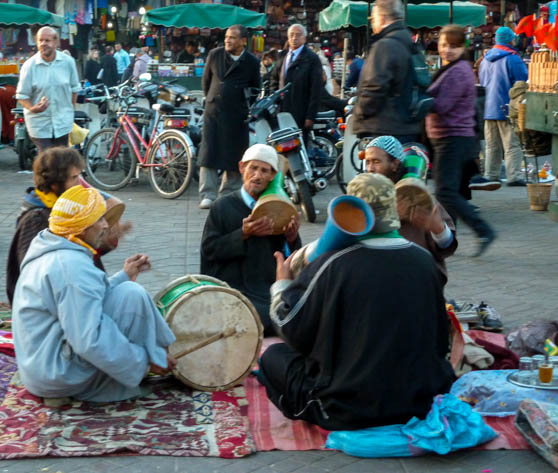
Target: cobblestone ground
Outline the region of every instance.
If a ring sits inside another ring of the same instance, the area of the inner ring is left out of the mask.
[[[548,219],[546,213],[529,211],[526,188],[503,188],[496,192],[476,192],[473,201],[482,209],[482,213],[498,232],[498,239],[482,258],[474,259],[469,256],[475,249],[474,237],[466,227],[459,226],[459,250],[448,262],[449,274],[447,296],[458,300],[487,301],[502,314],[506,329],[536,318],[556,318],[558,268],[554,254],[558,233],[558,225]],[[451,473],[490,470],[494,473],[541,473],[555,471],[531,451],[473,451],[454,453],[445,457],[431,456],[411,459],[367,460],[350,457],[341,453],[320,451],[300,452],[273,452],[259,453],[244,459],[228,460],[207,458],[131,457],[53,458],[29,460],[0,461],[0,472],[20,472],[81,473],[125,471],[134,472],[208,472],[225,470],[229,473],[257,471],[282,472],[318,472],[323,471],[404,473],[427,472]],[[134,231],[122,243],[118,250],[102,258],[110,274],[120,269],[125,258],[135,252],[146,252],[152,257],[153,271],[140,275],[139,280],[153,295],[174,278],[199,271],[199,245],[206,212],[199,209],[196,182],[181,199],[168,201],[160,198],[151,190],[145,177],[139,184],[114,193],[127,204],[125,219],[134,222]],[[18,174],[16,155],[7,147],[0,151],[0,276],[1,300],[5,300],[5,262],[24,188],[32,184],[31,174]],[[316,224],[302,224],[301,233],[304,242],[319,236],[323,228],[327,202],[340,192],[334,185],[316,197],[316,206],[321,211]],[[393,297],[404,297],[404,289],[394,287]]]

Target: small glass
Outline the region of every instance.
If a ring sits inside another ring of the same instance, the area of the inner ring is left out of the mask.
[[[549,356],[549,361],[552,363],[554,372],[553,380],[553,384],[554,384],[558,385],[558,356],[551,356],[550,358]]]
[[[541,385],[548,385],[552,384],[553,374],[553,364],[547,359],[538,362],[538,377]]]
[[[546,356],[542,355],[534,355],[532,358],[532,377],[531,381],[533,385],[537,385],[540,383],[539,376],[539,371],[538,369],[541,362],[544,362]]]
[[[517,374],[517,381],[523,384],[527,384],[528,385],[532,384],[532,361],[531,357],[521,357],[519,361],[519,370]]]

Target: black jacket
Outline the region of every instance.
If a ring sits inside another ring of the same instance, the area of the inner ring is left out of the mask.
[[[203,131],[199,158],[201,166],[218,169],[238,171],[238,164],[249,143],[249,131],[248,124],[244,122],[248,116],[249,107],[247,97],[251,88],[260,88],[260,72],[258,59],[246,50],[237,61],[233,61],[222,46],[209,52],[202,80],[202,87],[206,100]]]
[[[322,86],[322,66],[319,57],[314,53],[305,45],[295,60],[288,68],[284,83],[291,83],[291,87],[285,96],[281,104],[281,110],[292,114],[299,127],[303,128],[306,119],[314,120],[319,109]],[[270,88],[272,92],[280,88],[283,66],[288,50],[282,53],[282,55],[277,62],[270,78]]]
[[[85,63],[85,68],[84,77],[89,81],[91,85],[95,85],[101,83],[101,80],[97,78],[101,67],[100,63],[94,60],[90,59]]]
[[[101,66],[103,70],[102,82],[108,87],[112,87],[118,84],[118,77],[117,66],[115,58],[109,54],[105,54],[101,59]]]
[[[355,106],[353,131],[357,134],[390,135],[409,135],[418,134],[420,129],[420,122],[409,122],[405,113],[408,107],[412,85],[410,50],[413,44],[411,35],[403,22],[399,21],[390,25],[373,37],[373,42],[361,72],[358,87],[358,98]]]
[[[263,328],[270,328],[270,323],[268,314],[270,301],[270,288],[275,280],[276,266],[274,252],[284,250],[286,239],[283,235],[263,237],[252,237],[245,240],[242,237],[242,220],[250,215],[251,211],[245,203],[240,190],[220,198],[213,203],[206,221],[201,242],[201,273],[215,277],[226,282],[232,287],[240,291],[250,299],[262,317]],[[290,250],[301,248],[299,238]]]
[[[300,411],[293,417],[304,419],[302,402],[311,403],[319,402],[323,416],[317,423],[326,430],[359,429],[379,425],[405,423],[413,416],[424,417],[430,409],[434,396],[448,392],[454,378],[453,370],[446,358],[448,350],[448,320],[439,272],[428,252],[402,239],[368,241],[334,253],[325,253],[309,264],[281,294],[279,305],[274,298],[271,318],[278,331],[288,344],[304,357],[304,377],[299,373],[288,374],[289,389],[297,393]],[[395,296],[395,287],[403,289],[404,297]]]

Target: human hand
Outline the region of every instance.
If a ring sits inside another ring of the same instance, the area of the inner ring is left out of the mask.
[[[252,236],[256,236],[259,237],[264,236],[268,236],[273,234],[273,220],[266,216],[256,219],[251,215],[242,220],[242,229],[243,239],[246,239]]]
[[[289,256],[286,260],[282,252],[277,251],[273,254],[276,260],[276,281],[287,279],[293,279],[293,275],[290,267],[291,259],[293,255]]]
[[[143,254],[137,254],[130,257],[125,261],[124,266],[124,270],[131,280],[135,281],[137,277],[141,272],[149,270],[151,268],[151,264],[148,256]]]
[[[50,103],[50,102],[46,96],[43,96],[38,102],[29,109],[32,113],[40,113],[47,109]]]
[[[314,121],[309,119],[306,119],[304,123],[304,128],[307,129],[311,129],[313,127],[314,123]]]
[[[296,216],[292,216],[288,224],[284,229],[286,238],[288,243],[292,243],[296,241],[300,225],[300,222],[298,214]]]
[[[167,368],[164,368],[153,363],[150,363],[150,372],[151,372],[158,375],[164,375],[175,369],[177,364],[177,360],[173,358],[170,354],[167,353]]]
[[[431,212],[429,212],[422,207],[416,206],[411,209],[409,215],[409,220],[412,225],[425,231],[437,234],[441,233],[444,230],[445,226],[439,210],[439,205],[435,205]]]

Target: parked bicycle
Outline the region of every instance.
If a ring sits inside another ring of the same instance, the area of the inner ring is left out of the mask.
[[[121,188],[139,178],[140,169],[145,169],[148,173],[151,186],[163,198],[173,199],[182,195],[189,185],[192,175],[194,147],[189,137],[181,131],[173,128],[173,122],[181,121],[174,118],[175,107],[168,104],[155,104],[151,107],[155,112],[155,118],[148,143],[144,137],[145,131],[141,132],[137,129],[138,115],[129,112],[137,101],[139,94],[130,88],[129,94],[121,94],[118,118],[119,126],[115,128],[104,128],[95,133],[90,139],[84,153],[87,177],[93,185],[104,190],[113,191]],[[164,129],[159,126],[162,121]]]

